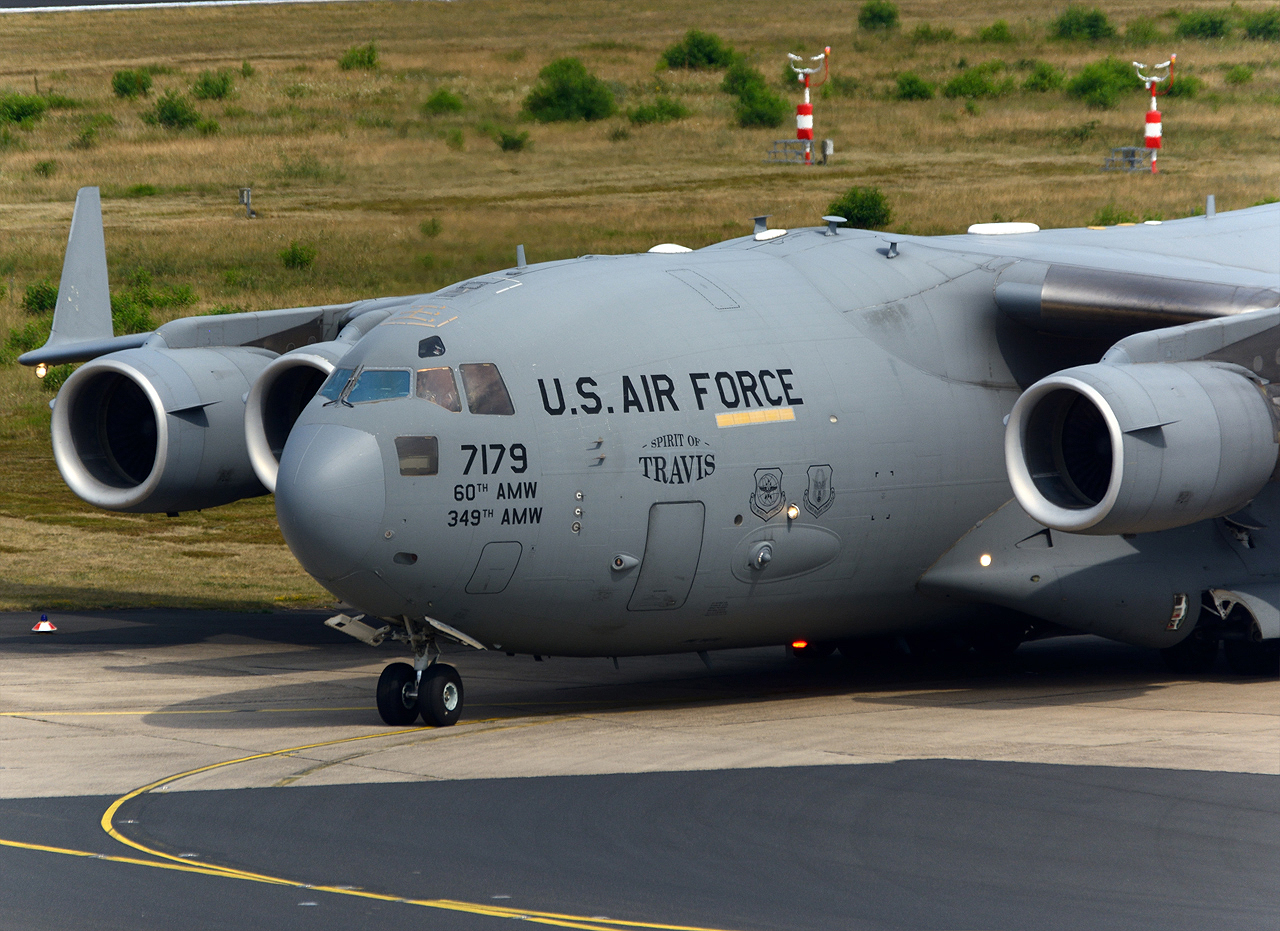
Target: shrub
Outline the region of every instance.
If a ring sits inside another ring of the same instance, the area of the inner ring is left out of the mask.
[[[44,377],[40,381],[41,387],[45,392],[57,393],[67,378],[78,367],[72,363],[49,367]]]
[[[220,131],[220,124],[215,120],[211,118],[206,118],[199,121],[196,125],[196,129],[201,135],[208,136],[217,135]]]
[[[751,90],[756,89],[764,89],[766,85],[765,79],[759,70],[753,67],[744,60],[737,60],[727,71],[720,87],[721,91],[736,96],[741,96]]]
[[[529,145],[529,131],[517,132],[498,129],[495,140],[500,149],[505,152],[516,152],[524,150]]]
[[[823,99],[834,97],[841,97],[845,98],[854,97],[861,86],[859,80],[851,76],[831,75],[823,85],[820,92]]]
[[[157,125],[170,129],[183,129],[196,126],[202,118],[187,98],[176,91],[171,89],[157,99],[153,109],[144,113],[142,117],[143,121],[151,125]]]
[[[1274,7],[1269,10],[1246,14],[1242,23],[1245,37],[1249,39],[1273,41],[1280,40],[1280,8]]]
[[[1065,79],[1065,74],[1045,61],[1037,61],[1033,64],[1031,74],[1023,81],[1022,90],[1026,91],[1043,93],[1061,88]]]
[[[603,81],[589,73],[581,61],[575,58],[567,57],[552,62],[539,72],[539,81],[530,92],[523,104],[525,111],[541,122],[582,120],[593,121],[611,116],[617,108],[613,93]]]
[[[252,64],[248,60],[244,60],[240,68],[240,72],[242,77],[247,79],[252,77],[256,74],[256,70]]]
[[[866,229],[881,229],[888,225],[892,217],[892,211],[882,192],[876,187],[863,187],[853,186],[842,197],[832,202],[827,209],[827,214],[844,217],[851,227]]]
[[[711,69],[727,67],[732,64],[736,57],[731,47],[726,44],[716,35],[691,28],[686,34],[683,40],[667,48],[660,57],[660,65],[670,69],[680,68],[695,69]]]
[[[1134,223],[1138,222],[1137,214],[1118,208],[1116,204],[1112,202],[1097,210],[1089,224],[1093,226],[1113,226],[1123,223]]]
[[[131,186],[124,191],[124,196],[128,198],[137,198],[155,196],[160,193],[159,189],[154,185],[147,183],[142,183]]]
[[[1204,81],[1195,75],[1187,74],[1181,74],[1176,76],[1169,88],[1167,96],[1171,97],[1189,99],[1195,98],[1204,87]]]
[[[451,149],[457,151],[461,151],[464,147],[465,143],[463,134],[461,128],[454,127],[448,130],[445,136],[446,145]]]
[[[148,309],[142,305],[129,292],[112,294],[110,300],[112,313],[113,331],[117,335],[148,332],[156,327]]]
[[[1013,43],[1015,39],[1007,21],[1002,19],[997,21],[980,31],[978,39],[983,42],[996,43]]]
[[[1252,68],[1243,64],[1232,66],[1225,74],[1224,79],[1227,84],[1235,86],[1241,86],[1249,83],[1253,80],[1254,72]]]
[[[25,312],[34,316],[52,312],[56,305],[58,293],[58,287],[48,280],[44,279],[27,286],[22,301],[22,306]]]
[[[1132,45],[1149,45],[1161,39],[1161,34],[1154,21],[1145,17],[1140,17],[1127,24],[1125,31],[1125,41]]]
[[[442,231],[442,224],[438,217],[432,217],[428,220],[422,221],[419,225],[420,232],[424,237],[433,238],[439,235]]]
[[[219,100],[224,99],[231,93],[233,86],[232,71],[223,69],[216,72],[212,71],[202,71],[191,87],[192,96],[201,100],[215,99]]]
[[[341,70],[375,70],[378,66],[378,51],[375,43],[371,41],[365,45],[352,47],[346,50],[340,58],[338,63]]]
[[[879,30],[890,30],[896,28],[899,22],[899,13],[896,4],[888,0],[869,0],[861,6],[858,16],[858,22],[861,29],[870,31]]]
[[[1201,10],[1183,14],[1174,29],[1174,35],[1179,38],[1211,39],[1226,38],[1231,32],[1230,11],[1222,10]]]
[[[117,97],[129,99],[147,95],[152,85],[152,76],[145,70],[121,70],[114,73],[112,80],[112,90]]]
[[[311,268],[317,255],[317,251],[314,246],[294,240],[284,249],[278,253],[280,260],[286,269],[305,270]]]
[[[7,364],[15,363],[19,355],[43,346],[50,334],[51,319],[47,316],[42,319],[29,320],[22,327],[11,329],[0,350],[0,363]]]
[[[910,38],[912,42],[921,44],[953,41],[956,37],[956,33],[952,28],[943,26],[935,28],[928,24],[919,24],[912,32]]]
[[[1096,40],[1113,37],[1116,31],[1102,11],[1097,8],[1086,9],[1082,6],[1072,4],[1068,6],[1052,25],[1053,37],[1070,40]]]
[[[690,115],[689,109],[677,101],[665,96],[659,96],[653,103],[639,106],[626,112],[632,124],[637,125],[645,125],[655,123],[664,123],[684,118]]]
[[[36,120],[43,116],[48,108],[48,104],[44,97],[14,93],[0,95],[0,123],[22,123]]]
[[[59,164],[54,160],[43,160],[35,163],[33,167],[33,172],[37,175],[44,178],[52,177],[56,172]]]
[[[751,86],[739,96],[734,108],[735,117],[738,125],[745,128],[756,127],[779,127],[790,113],[790,108],[786,102],[773,91],[763,86]]]
[[[424,115],[436,115],[461,112],[464,108],[464,104],[461,98],[447,88],[441,87],[428,97],[422,105],[421,110]]]
[[[899,100],[928,100],[934,98],[934,90],[932,85],[915,73],[910,71],[901,73],[897,76],[895,89],[892,95]]]
[[[967,99],[990,98],[1001,96],[1012,91],[1017,83],[1011,75],[998,80],[996,75],[1004,69],[1004,63],[997,60],[988,62],[966,69],[946,83],[943,89],[943,94],[949,98],[962,97]]]
[[[1068,96],[1082,100],[1092,107],[1107,108],[1114,106],[1121,94],[1127,91],[1142,89],[1144,85],[1138,79],[1132,66],[1113,57],[1087,65],[1065,85]]]

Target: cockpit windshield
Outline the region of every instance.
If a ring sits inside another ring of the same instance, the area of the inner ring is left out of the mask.
[[[461,412],[460,398],[452,370],[448,366],[425,369],[419,369],[416,373],[416,393],[417,397],[430,401],[447,410],[454,412]]]
[[[410,393],[410,372],[406,370],[374,370],[366,369],[361,371],[354,385],[346,395],[346,400],[352,404],[408,397]]]
[[[465,391],[469,410],[473,414],[513,415],[514,409],[511,399],[496,365],[489,363],[460,364],[459,368]]]
[[[350,368],[336,368],[318,391],[319,395],[331,401],[336,400],[349,380],[354,370]]]

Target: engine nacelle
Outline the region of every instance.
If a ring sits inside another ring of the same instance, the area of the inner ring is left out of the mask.
[[[174,512],[206,508],[265,493],[250,464],[244,437],[244,396],[275,354],[261,348],[215,347],[174,349],[139,348],[117,352],[86,363],[69,376],[54,402],[51,430],[55,461],[67,485],[86,502],[108,510],[135,512]]]
[[[274,492],[281,454],[289,434],[302,411],[334,369],[336,363],[351,349],[351,342],[331,341],[311,345],[288,352],[273,360],[253,383],[246,402],[243,429],[251,465],[260,482],[270,491]]]
[[[1014,492],[1025,511],[1038,522],[1061,531],[1101,535],[1165,530],[1232,513],[1252,499],[1273,476],[1279,448],[1269,402],[1255,383],[1238,371],[1204,362],[1096,364],[1067,369],[1036,382],[1017,400],[1009,417],[1005,440],[1006,467]]]

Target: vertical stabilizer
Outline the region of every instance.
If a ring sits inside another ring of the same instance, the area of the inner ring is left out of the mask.
[[[111,339],[113,332],[100,196],[98,187],[84,187],[79,190],[73,215],[51,331],[46,347],[93,340]]]

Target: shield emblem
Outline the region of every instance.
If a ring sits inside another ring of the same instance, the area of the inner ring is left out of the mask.
[[[832,469],[829,464],[810,466],[807,471],[808,479],[808,486],[804,495],[804,502],[807,510],[815,517],[821,516],[831,505],[834,498],[834,490],[832,482]]]
[[[779,468],[763,468],[755,470],[755,490],[750,497],[750,506],[752,511],[763,520],[768,520],[775,516],[782,510],[785,498],[781,483],[783,473]]]

